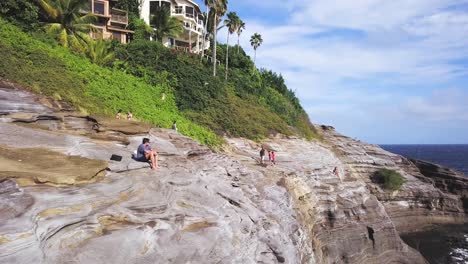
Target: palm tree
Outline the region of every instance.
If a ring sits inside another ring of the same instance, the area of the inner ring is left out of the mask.
[[[252,34],[250,41],[251,45],[254,49],[254,63],[255,65],[256,57],[256,51],[259,46],[263,43],[263,40],[260,34],[256,33],[253,36]]]
[[[227,19],[225,19],[224,24],[227,28],[228,32],[227,36],[226,55],[226,60],[225,79],[227,80],[228,75],[229,55],[229,39],[230,35],[236,32],[237,32],[238,28],[240,25],[240,19],[237,15],[236,12],[231,12],[227,14]]]
[[[95,30],[91,23],[95,21],[96,17],[92,13],[83,14],[83,10],[88,10],[87,5],[89,5],[89,1],[77,0],[38,0],[38,2],[47,15],[49,23],[46,26],[46,31],[50,34],[55,35],[61,45],[65,47],[71,47],[79,49],[82,49],[85,44],[84,40],[89,32]]]
[[[239,53],[240,45],[240,36],[243,31],[245,28],[245,24],[239,17],[239,25],[237,29],[237,32],[236,32],[238,36],[237,47],[237,54]]]
[[[153,16],[151,17],[150,24],[154,28],[153,37],[158,41],[162,42],[164,37],[176,37],[183,33],[183,26],[181,21],[174,17],[170,13],[170,9],[165,6],[158,6],[155,11]]]
[[[87,45],[87,49],[86,54],[90,59],[92,62],[98,65],[102,66],[106,66],[112,64],[113,60],[114,60],[115,56],[114,52],[111,51],[111,47],[112,43],[110,41],[102,40],[104,39],[99,39],[95,41],[91,39],[86,40]]]
[[[205,46],[207,34],[208,17],[209,9],[207,2],[208,1],[205,1],[206,11],[203,15],[204,15],[204,25],[203,32],[202,37],[203,35],[202,43],[201,60],[203,60],[205,48]]]
[[[227,10],[227,4],[228,0],[205,0],[205,4],[209,7],[213,17],[212,21],[213,27],[213,60],[213,76],[216,76],[216,66],[217,60],[216,62],[217,40],[217,26],[221,20],[221,18],[225,13]]]

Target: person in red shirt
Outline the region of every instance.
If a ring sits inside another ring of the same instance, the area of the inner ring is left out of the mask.
[[[275,152],[273,151],[271,151],[270,156],[271,163],[276,164],[275,161]]]

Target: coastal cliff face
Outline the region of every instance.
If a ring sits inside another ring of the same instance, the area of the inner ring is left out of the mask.
[[[466,178],[461,175],[457,175],[451,170],[424,162],[411,161],[398,155],[388,152],[375,145],[364,143],[341,135],[329,127],[321,126],[322,132],[327,143],[346,166],[346,173],[353,177],[360,179],[384,206],[386,211],[397,229],[401,233],[414,232],[429,227],[434,224],[455,223],[466,223],[467,219],[465,199],[468,186]],[[400,190],[393,192],[385,191],[377,184],[372,181],[373,175],[381,168],[392,169],[399,172],[407,181]]]
[[[0,263],[296,263],[426,263],[423,257],[400,239],[399,232],[410,232],[416,226],[445,222],[463,222],[467,219],[463,208],[462,193],[450,193],[450,187],[443,189],[411,162],[374,146],[343,137],[328,127],[322,128],[323,142],[311,142],[296,138],[271,138],[261,143],[266,147],[276,151],[277,164],[260,164],[258,159],[259,143],[243,139],[227,138],[228,146],[219,154],[172,130],[154,129],[143,123],[86,116],[75,112],[65,104],[32,95],[6,82],[0,86]],[[388,193],[371,181],[373,172],[382,167],[398,170],[408,180],[400,192]],[[148,164],[132,161],[131,156],[143,137],[149,137],[158,151],[161,170],[151,171]],[[122,156],[122,161],[108,161],[112,153]],[[462,181],[459,189],[466,190],[466,182]],[[446,179],[445,186],[450,186],[451,181]],[[338,174],[332,172],[337,166]]]

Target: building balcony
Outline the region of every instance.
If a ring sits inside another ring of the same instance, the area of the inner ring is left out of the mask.
[[[183,7],[177,6],[172,10],[171,15],[183,18],[185,19],[189,19],[194,21],[198,23],[200,21],[196,15],[192,13],[186,12]]]
[[[110,14],[111,12],[111,22],[113,22],[127,25],[128,23],[128,16],[127,12],[122,10],[112,8]]]

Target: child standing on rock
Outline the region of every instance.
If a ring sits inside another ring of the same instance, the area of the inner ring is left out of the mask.
[[[275,161],[275,152],[273,151],[271,151],[270,155],[270,159],[271,163],[275,165],[276,164]]]

